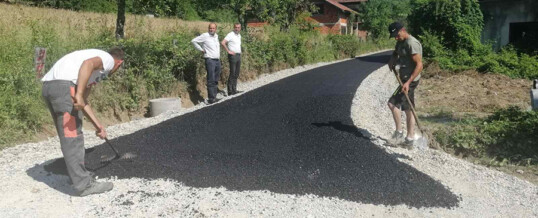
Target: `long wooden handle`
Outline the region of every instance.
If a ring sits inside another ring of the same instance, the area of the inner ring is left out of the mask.
[[[424,134],[418,118],[416,114],[416,112],[412,103],[407,93],[405,91],[404,94],[410,106],[414,117],[418,127],[422,134]],[[398,72],[397,71],[396,77],[401,87],[403,88],[403,84],[400,78],[400,76]],[[401,90],[402,92],[404,91],[402,90]]]

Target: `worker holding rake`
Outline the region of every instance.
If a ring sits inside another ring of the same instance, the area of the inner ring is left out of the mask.
[[[66,55],[56,62],[46,75],[42,79],[43,83],[42,94],[53,118],[60,141],[62,151],[66,164],[68,174],[73,184],[74,188],[80,196],[102,193],[109,191],[113,188],[113,184],[109,182],[95,182],[90,173],[85,167],[84,159],[85,153],[84,144],[84,140],[82,132],[82,112],[88,117],[96,129],[96,135],[102,139],[106,138],[107,134],[104,128],[95,117],[90,105],[87,104],[87,98],[93,85],[103,80],[106,76],[115,72],[123,62],[124,56],[123,50],[119,48],[113,48],[108,52],[96,49],[79,50]]]
[[[394,21],[389,27],[390,38],[395,38],[397,42],[393,53],[389,61],[388,65],[391,71],[395,73],[400,85],[389,100],[388,105],[392,113],[395,122],[396,128],[391,138],[396,141],[404,141],[405,145],[412,146],[416,138],[414,131],[414,127],[416,119],[416,115],[414,111],[414,91],[419,84],[420,74],[423,68],[422,59],[422,45],[418,40],[407,32],[403,24]],[[402,129],[401,120],[401,110],[404,110],[406,114],[407,133],[405,137]]]

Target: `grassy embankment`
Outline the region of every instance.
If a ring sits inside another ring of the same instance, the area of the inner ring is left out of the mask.
[[[149,99],[168,96],[180,96],[186,106],[200,102],[205,94],[205,73],[200,53],[194,50],[189,42],[195,36],[206,31],[207,22],[187,22],[175,19],[153,18],[142,16],[127,15],[124,40],[116,41],[114,35],[116,14],[105,14],[36,8],[4,4],[0,4],[0,86],[0,149],[19,143],[42,139],[55,134],[49,115],[40,96],[41,83],[36,78],[33,68],[34,47],[47,47],[46,70],[50,68],[60,57],[74,50],[90,48],[108,49],[112,46],[122,45],[128,55],[123,69],[96,87],[90,101],[99,118],[107,124],[128,121],[134,117],[142,117],[146,113]],[[258,31],[251,35],[244,33],[244,50],[240,80],[255,79],[258,75],[301,65],[344,58],[393,46],[393,42],[385,41],[379,43],[361,42],[352,36],[324,36],[315,31],[305,30],[293,26],[289,32],[280,32],[278,27],[268,26],[262,31]],[[221,38],[232,29],[230,24],[219,24],[218,34]],[[222,82],[226,80],[228,72],[226,56],[222,48],[223,66]]]

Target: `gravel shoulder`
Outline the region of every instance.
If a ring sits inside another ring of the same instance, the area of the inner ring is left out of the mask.
[[[116,187],[109,193],[81,198],[75,196],[68,184],[69,177],[48,173],[43,166],[62,156],[57,137],[52,137],[45,141],[20,145],[0,151],[0,217],[7,217],[97,217],[142,216],[147,217],[162,216],[185,217],[370,217],[515,217],[538,217],[538,187],[518,178],[455,158],[443,152],[427,149],[408,150],[400,148],[387,146],[382,139],[388,137],[393,126],[390,114],[385,103],[397,83],[386,66],[377,70],[366,79],[356,92],[351,115],[356,126],[369,135],[374,142],[388,153],[400,157],[399,161],[409,165],[439,181],[460,198],[460,204],[454,208],[411,208],[406,205],[389,206],[368,204],[312,195],[294,195],[273,193],[265,190],[255,191],[231,191],[223,187],[201,188],[193,188],[176,181],[163,179],[151,180],[135,178],[131,179],[99,178],[100,181],[113,181]],[[201,104],[185,110],[168,112],[157,117],[138,120],[113,126],[106,128],[110,138],[126,135],[177,116],[197,110],[206,106]],[[321,63],[280,71],[276,73],[262,76],[255,81],[239,84],[238,89],[248,91],[289,76],[314,68],[337,62]],[[103,142],[87,131],[85,137],[87,149]]]

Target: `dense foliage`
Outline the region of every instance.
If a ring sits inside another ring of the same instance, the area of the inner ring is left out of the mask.
[[[364,30],[367,30],[374,39],[385,39],[389,36],[388,32],[388,28],[389,24],[395,21],[399,21],[405,23],[407,17],[411,10],[409,0],[400,0],[396,1],[392,0],[368,0],[361,8],[360,13],[360,17],[363,23]]]
[[[478,4],[477,0],[411,0],[411,6],[412,10],[408,18],[410,25],[409,29],[412,34],[419,37],[424,49],[423,55],[429,60],[438,62],[441,67],[448,70],[455,71],[470,69],[475,69],[481,72],[489,72],[505,74],[514,78],[522,78],[533,79],[538,78],[538,55],[533,56],[516,51],[513,47],[507,46],[499,52],[493,51],[490,45],[481,43],[480,39],[483,26],[483,16]]]
[[[448,127],[436,133],[437,138],[441,144],[448,148],[453,149],[458,153],[480,157],[485,156],[491,158],[491,164],[504,164],[511,163],[527,165],[534,164],[538,164],[538,125],[538,111],[524,111],[516,107],[499,110],[485,119],[466,119],[452,124]]]

